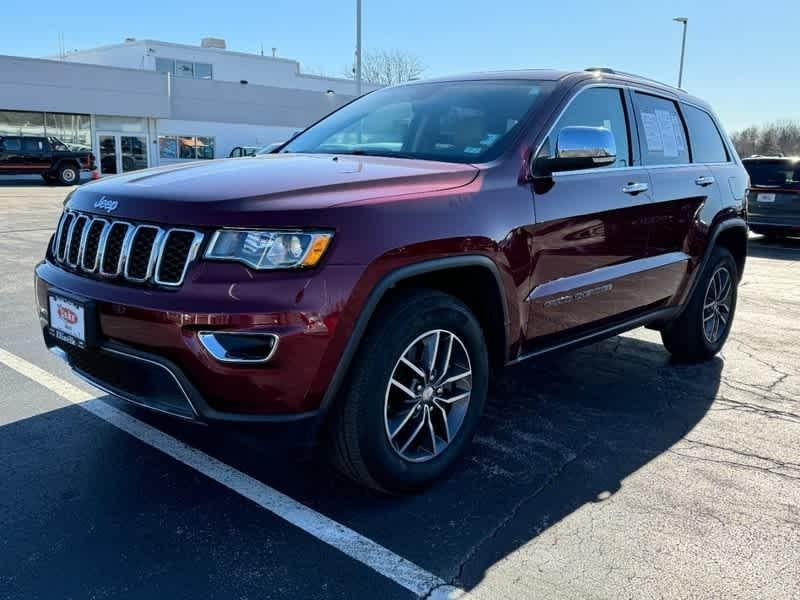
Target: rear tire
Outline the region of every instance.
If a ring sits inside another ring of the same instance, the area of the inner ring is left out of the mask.
[[[433,290],[408,290],[377,313],[362,343],[336,406],[329,432],[330,456],[334,465],[344,475],[362,485],[387,493],[400,493],[418,490],[431,484],[455,464],[469,443],[477,427],[486,399],[489,376],[488,350],[481,327],[472,312],[457,298]]]
[[[728,337],[735,313],[739,277],[737,265],[730,251],[723,247],[719,246],[713,249],[710,259],[699,279],[687,306],[679,317],[664,328],[661,332],[663,344],[676,360],[687,362],[702,362],[710,359],[720,351]]]
[[[80,173],[79,169],[73,164],[67,164],[61,166],[58,171],[58,181],[63,185],[74,185],[79,182]]]

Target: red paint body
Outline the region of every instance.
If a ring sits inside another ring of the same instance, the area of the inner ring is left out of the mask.
[[[544,190],[528,176],[527,164],[563,107],[584,85],[629,85],[627,77],[539,72],[485,77],[549,78],[559,83],[505,154],[491,163],[471,165],[389,158],[313,155],[273,155],[153,169],[82,186],[68,199],[68,208],[95,214],[94,202],[103,196],[119,201],[118,218],[196,228],[208,232],[220,227],[333,229],[336,235],[321,264],[312,270],[258,272],[239,265],[196,260],[179,290],[135,287],[80,276],[46,261],[36,267],[38,306],[46,308],[48,287],[96,300],[101,335],[176,363],[214,409],[225,413],[282,415],[314,411],[320,406],[372,291],[387,276],[405,266],[448,257],[483,256],[495,265],[506,307],[505,357],[510,362],[553,338],[566,339],[583,328],[610,323],[643,308],[670,308],[682,304],[714,232],[724,222],[740,219],[746,177],[737,157],[717,167],[719,186],[689,193],[670,181],[676,172],[608,170],[554,178]],[[278,333],[281,343],[273,360],[260,366],[225,365],[212,358],[199,344],[196,332],[211,329]],[[648,178],[652,192],[632,199],[616,192],[634,175]],[[604,291],[604,276],[614,275],[611,288]],[[657,86],[653,91],[670,97],[673,93]],[[688,169],[712,169],[693,164]]]

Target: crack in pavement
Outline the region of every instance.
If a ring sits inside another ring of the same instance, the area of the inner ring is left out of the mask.
[[[497,523],[490,531],[471,547],[459,564],[456,573],[450,580],[455,583],[461,583],[464,569],[469,562],[474,559],[481,547],[496,537],[510,522],[514,520],[521,509],[526,503],[536,497],[551,485],[563,472],[567,468],[585,454],[588,447],[596,441],[594,437],[589,436],[584,444],[570,456],[537,488],[531,493],[518,500],[504,518]]]

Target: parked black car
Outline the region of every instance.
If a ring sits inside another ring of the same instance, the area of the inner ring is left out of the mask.
[[[78,182],[81,170],[92,170],[96,167],[93,153],[86,151],[72,151],[65,143],[54,137],[2,136],[0,140],[0,174],[16,175],[21,174],[40,174],[46,183],[60,183],[69,186]]]
[[[751,157],[742,161],[750,177],[750,186],[748,190],[748,220],[750,228],[753,232],[776,238],[788,235],[800,235],[800,157]]]

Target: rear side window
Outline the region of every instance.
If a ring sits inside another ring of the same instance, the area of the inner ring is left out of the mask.
[[[683,109],[689,132],[689,137],[691,145],[693,162],[702,163],[712,163],[727,162],[729,158],[724,143],[714,122],[710,115],[703,110],[684,104]]]
[[[614,135],[617,151],[617,160],[609,166],[620,167],[630,166],[630,155],[627,119],[621,90],[617,88],[589,88],[577,95],[556,124],[543,150],[547,152],[554,148],[560,131],[565,127],[576,126],[602,127],[610,130]]]
[[[671,100],[647,94],[635,92],[638,123],[643,162],[646,165],[657,165],[686,164],[690,162],[684,126],[675,103]]]
[[[12,152],[21,150],[21,142],[19,138],[4,138],[2,141],[2,145],[5,151]]]
[[[22,150],[25,152],[32,152],[36,153],[44,151],[44,145],[42,140],[37,138],[22,138]]]

